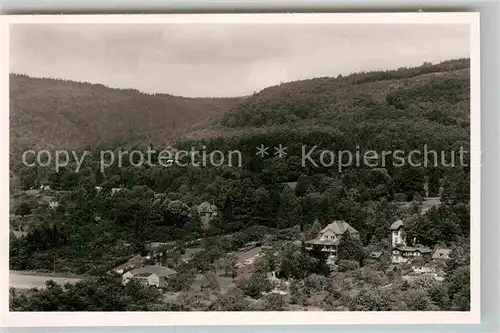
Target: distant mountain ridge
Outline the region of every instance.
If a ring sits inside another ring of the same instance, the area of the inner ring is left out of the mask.
[[[469,59],[456,59],[433,65],[426,63],[418,67],[354,74],[347,76],[317,78],[286,83],[264,89],[252,95],[238,98],[186,98],[163,94],[147,94],[131,89],[113,89],[102,85],[62,80],[33,78],[23,75],[10,74],[10,115],[11,157],[18,158],[24,149],[65,149],[114,148],[118,146],[153,143],[157,146],[176,141],[195,141],[218,138],[264,135],[270,132],[285,132],[306,133],[311,131],[328,132],[337,131],[348,134],[354,140],[383,141],[380,131],[397,133],[403,130],[404,136],[394,137],[395,142],[418,139],[423,142],[431,137],[437,142],[443,140],[438,137],[444,132],[449,142],[467,140],[470,120],[470,88]]]
[[[400,137],[393,137],[394,142],[406,141],[411,137],[426,140],[425,132],[439,141],[439,135],[449,135],[451,141],[468,139],[470,123],[470,59],[457,59],[435,64],[425,63],[421,66],[387,71],[378,71],[363,73],[356,73],[346,76],[316,78],[285,83],[263,89],[230,108],[215,125],[195,129],[185,134],[184,138],[191,141],[202,140],[213,140],[217,138],[260,136],[268,134],[285,132],[304,133],[315,131],[324,132],[338,131],[350,135],[353,140],[376,142],[383,132],[399,132],[404,129]]]

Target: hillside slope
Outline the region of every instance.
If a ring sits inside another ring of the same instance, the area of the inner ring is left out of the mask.
[[[103,147],[140,142],[164,143],[197,123],[203,123],[214,117],[218,117],[242,99],[236,98],[185,98],[162,94],[148,95],[135,90],[112,89],[101,85],[62,80],[29,77],[24,75],[10,74],[10,114],[11,156],[27,148],[44,149],[80,149],[90,147]]]
[[[412,68],[403,68],[396,70],[353,74],[349,76],[336,78],[324,77],[287,83],[263,89],[229,111],[221,122],[224,126],[234,128],[251,126],[256,127],[306,121],[313,123],[323,124],[327,121],[336,122],[351,119],[373,117],[377,110],[386,107],[393,107],[397,110],[405,109],[408,117],[427,117],[434,121],[432,104],[438,103],[444,116],[453,118],[456,122],[465,121],[469,116],[467,103],[460,104],[458,109],[452,110],[446,107],[461,101],[468,102],[469,88],[469,61],[465,59],[450,61],[435,65],[428,65]],[[459,95],[449,99],[450,91]],[[384,114],[381,118],[391,118],[391,114]]]
[[[177,139],[178,143],[190,144],[202,141],[216,148],[220,145],[234,148],[249,140],[258,142],[265,138],[284,136],[296,143],[325,144],[334,142],[348,150],[358,144],[377,148],[414,148],[425,143],[447,149],[454,142],[467,144],[469,136],[470,110],[469,92],[470,86],[469,59],[448,60],[437,65],[425,64],[418,67],[356,74],[334,78],[328,77],[297,81],[266,88],[251,96],[238,98],[184,98],[164,94],[148,95],[135,90],[120,90],[93,84],[51,79],[38,79],[20,75],[10,75],[10,95],[11,156],[19,157],[23,149],[74,149],[115,147],[120,145],[147,144],[163,145]]]
[[[359,145],[366,149],[421,149],[424,144],[435,149],[456,149],[459,145],[468,146],[470,121],[470,64],[468,59],[457,59],[434,65],[428,64],[412,68],[401,68],[397,70],[354,74],[338,78],[325,77],[286,83],[264,89],[231,108],[216,125],[192,131],[184,137],[191,144],[200,140],[209,146],[226,145],[229,150],[251,142],[249,150],[265,142],[280,140],[299,147],[303,144],[329,146],[333,144],[339,149],[354,149]]]

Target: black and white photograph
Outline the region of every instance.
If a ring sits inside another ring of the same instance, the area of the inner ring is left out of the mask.
[[[4,139],[9,162],[9,183],[4,182],[5,193],[5,250],[6,254],[4,294],[8,296],[8,312],[22,318],[31,312],[62,313],[122,312],[116,325],[144,312],[195,322],[198,315],[205,321],[230,313],[251,318],[303,320],[315,314],[319,321],[335,323],[336,316],[357,315],[359,321],[377,318],[381,322],[408,318],[418,322],[451,316],[450,321],[478,320],[479,300],[479,67],[478,15],[462,13],[435,14],[415,13],[406,15],[342,14],[155,15],[149,20],[147,15],[15,17],[8,23],[3,94],[9,126]],[[375,317],[382,312],[390,317]]]

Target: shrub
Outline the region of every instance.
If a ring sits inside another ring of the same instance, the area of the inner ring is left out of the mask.
[[[338,265],[338,271],[341,272],[353,271],[359,269],[360,265],[359,266],[359,262],[351,260],[339,260]]]

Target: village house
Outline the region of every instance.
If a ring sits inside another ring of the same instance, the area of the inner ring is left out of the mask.
[[[23,238],[21,237],[25,237],[29,234],[27,232],[16,230],[11,230],[12,233],[16,239]]]
[[[200,217],[202,229],[206,229],[210,227],[210,223],[217,215],[217,208],[216,206],[205,201],[196,207],[197,212]]]
[[[111,188],[111,195],[113,195],[125,189],[123,187],[119,187],[117,188]]]
[[[48,204],[50,208],[55,209],[59,206],[59,205],[58,201],[54,198],[54,196],[45,195],[42,199]]]
[[[374,259],[379,259],[382,255],[383,253],[379,251],[374,251],[369,254],[369,258]]]
[[[347,232],[352,236],[358,238],[359,236],[359,232],[344,221],[334,221],[326,226],[326,227],[319,232],[316,238],[305,242],[306,244],[306,249],[311,250],[318,249],[323,252],[327,252],[329,256],[329,259],[333,259],[336,256],[337,250],[341,237]]]
[[[295,191],[295,190],[297,186],[298,182],[282,182],[284,183],[280,183],[282,184],[286,186],[287,186],[294,191]]]
[[[398,220],[392,224],[390,228],[391,232],[392,248],[393,246],[391,259],[393,263],[403,263],[408,262],[411,258],[427,256],[433,251],[430,248],[419,245],[415,246],[407,246],[406,237],[404,230],[404,224],[402,220]]]
[[[115,267],[114,271],[119,274],[122,274],[130,270],[139,268],[145,265],[148,260],[146,257],[142,257],[141,255],[135,255],[126,262],[116,267]]]
[[[168,283],[168,279],[175,275],[176,273],[175,271],[167,267],[159,266],[146,266],[126,272],[122,276],[122,280],[123,284],[127,284],[129,281],[134,280],[138,281],[142,284],[149,286],[154,286],[158,288],[165,288]]]
[[[426,247],[420,246],[413,247],[408,246],[393,248],[392,253],[392,263],[403,263],[407,262],[412,258],[430,255],[431,249]]]
[[[392,234],[391,233],[392,246],[393,248],[399,246],[406,246],[406,242],[403,227],[403,222],[402,220],[398,220],[391,225],[390,229]]]
[[[442,249],[437,249],[432,256],[433,261],[437,263],[443,264],[444,263],[448,260],[450,259],[450,255],[452,250],[448,249],[446,249],[440,248]]]

